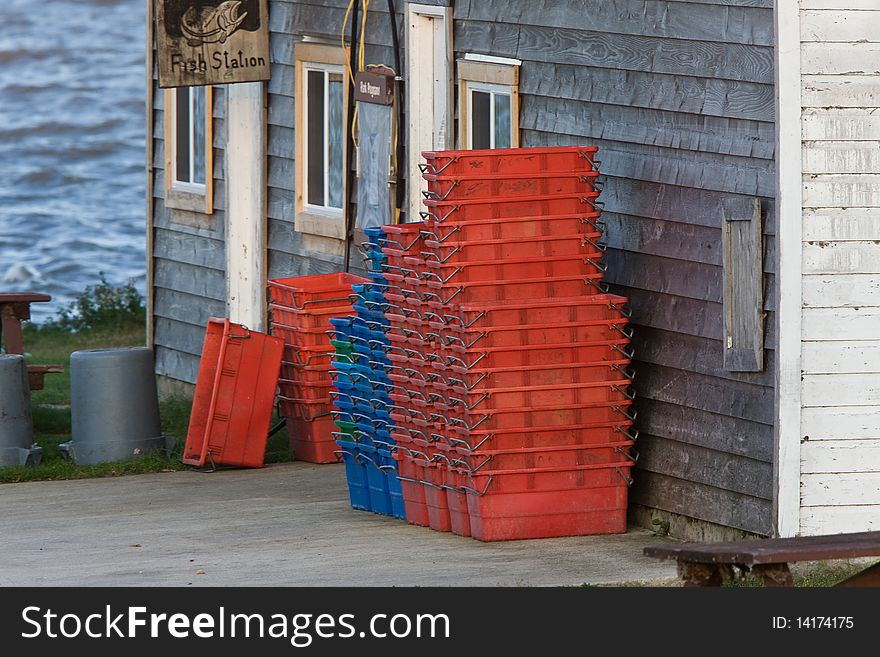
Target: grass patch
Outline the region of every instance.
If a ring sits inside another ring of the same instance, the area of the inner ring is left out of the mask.
[[[127,461],[85,466],[78,466],[65,459],[57,446],[71,438],[70,393],[70,354],[75,351],[100,348],[116,348],[142,346],[146,343],[145,326],[145,311],[143,300],[131,282],[119,287],[111,286],[101,273],[99,284],[90,287],[76,300],[42,325],[26,324],[24,328],[27,363],[63,365],[64,374],[46,374],[44,390],[31,392],[35,442],[43,448],[42,463],[36,467],[20,467],[0,468],[0,483],[14,483],[28,481],[73,479],[171,471],[187,469],[180,461],[189,423],[192,400],[186,397],[172,397],[159,402],[162,434],[173,439],[174,446],[169,453],[150,453]],[[270,438],[267,444],[265,463],[277,463],[292,460],[286,431],[282,430]],[[279,421],[277,414],[272,417],[272,427]]]

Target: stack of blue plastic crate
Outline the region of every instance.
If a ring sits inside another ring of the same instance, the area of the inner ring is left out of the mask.
[[[392,385],[387,373],[391,363],[387,356],[387,348],[390,343],[386,335],[388,324],[384,313],[388,306],[383,291],[387,283],[382,273],[384,233],[379,227],[367,229],[366,260],[371,270],[370,276],[372,283],[353,286],[352,302],[355,314],[345,318],[331,319],[335,347],[333,400],[337,410],[333,412],[339,432],[335,435],[345,466],[351,504],[354,508],[405,519],[404,503],[394,453],[396,446],[392,437],[392,424],[388,407],[391,403],[388,392]]]

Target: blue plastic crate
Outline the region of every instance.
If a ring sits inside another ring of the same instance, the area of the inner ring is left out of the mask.
[[[358,444],[347,441],[337,440],[336,442],[342,453],[342,459],[344,464],[349,494],[350,503],[353,508],[361,510],[371,510],[370,488],[368,480],[367,462],[360,456]]]

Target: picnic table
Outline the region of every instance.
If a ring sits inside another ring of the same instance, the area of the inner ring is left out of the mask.
[[[24,355],[24,342],[21,322],[30,319],[30,304],[51,301],[51,296],[47,294],[25,292],[27,293],[0,293],[0,343],[5,345],[6,353]],[[63,367],[59,365],[32,365],[27,366],[30,390],[38,390],[43,388],[45,375],[49,373],[63,373]]]
[[[792,586],[793,582],[789,566],[790,562],[817,561],[872,557],[880,558],[880,531],[859,533],[710,543],[695,543],[667,546],[654,546],[643,549],[646,556],[664,559],[677,559],[678,571],[686,586],[720,586],[724,580],[732,579],[734,567],[751,572],[766,586]],[[842,587],[880,587],[880,561],[836,585]]]

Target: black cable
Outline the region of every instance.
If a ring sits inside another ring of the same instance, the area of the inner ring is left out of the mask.
[[[352,200],[352,191],[354,182],[353,165],[356,155],[353,134],[353,126],[356,103],[354,98],[355,92],[354,82],[351,78],[357,69],[358,39],[360,0],[355,0],[351,16],[350,72],[347,81],[349,88],[346,127],[346,147],[347,151],[346,166],[346,187],[345,240],[344,252],[345,256],[345,272],[350,271],[351,245],[354,221],[354,213],[355,205]]]
[[[388,9],[391,28],[392,43],[394,55],[397,90],[397,147],[396,160],[397,164],[396,171],[396,198],[395,207],[398,211],[403,209],[406,191],[404,177],[405,165],[405,147],[406,135],[404,121],[405,102],[404,97],[404,80],[401,62],[400,47],[394,0],[387,0]]]

